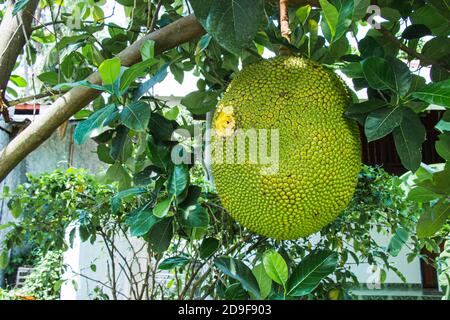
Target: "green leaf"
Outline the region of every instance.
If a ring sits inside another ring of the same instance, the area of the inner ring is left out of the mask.
[[[137,101],[153,88],[155,85],[161,82],[166,78],[168,73],[167,69],[169,65],[170,64],[164,64],[156,73],[155,75],[148,80],[143,83],[138,87],[133,96],[133,101]]]
[[[27,82],[23,77],[16,75],[11,75],[10,77],[10,81],[14,83],[17,87],[21,87],[23,88],[27,86]],[[38,77],[39,79],[39,76]]]
[[[214,110],[217,104],[218,94],[213,92],[199,91],[190,93],[181,100],[181,104],[185,106],[192,114],[196,115],[200,115],[205,114],[210,111]]]
[[[149,233],[147,241],[148,241],[151,248],[157,253],[162,253],[166,251],[169,247],[173,236],[173,218],[167,218],[162,220],[153,226]]]
[[[190,259],[186,257],[180,256],[176,257],[174,257],[166,259],[163,261],[158,265],[158,269],[163,270],[170,270],[183,267],[189,263]]]
[[[262,263],[259,264],[253,268],[252,272],[256,279],[259,286],[260,291],[261,295],[261,299],[265,300],[264,299],[269,296],[270,293],[272,288],[272,281],[270,277],[268,276]]]
[[[371,87],[378,90],[390,90],[403,97],[410,90],[412,79],[411,73],[407,65],[398,59],[396,58],[388,57],[385,59],[378,57],[370,57],[363,62],[363,71],[366,79]]]
[[[426,25],[422,24],[414,24],[412,25],[411,25],[406,28],[405,29],[402,34],[402,38],[409,40],[421,38],[428,35],[432,35],[431,31]]]
[[[103,108],[96,111],[87,119],[78,124],[75,130],[74,135],[74,139],[77,144],[81,144],[85,143],[90,136],[93,131],[97,129],[102,129],[108,119],[116,110],[116,106],[111,104]]]
[[[133,196],[141,195],[142,194],[147,193],[147,189],[145,188],[139,187],[135,187],[125,190],[124,190],[118,193],[111,199],[111,204],[112,210],[115,214],[118,210],[122,200],[123,199]]]
[[[207,259],[217,251],[220,245],[220,241],[218,239],[214,238],[205,238],[202,243],[199,249],[199,255],[201,259]]]
[[[287,294],[293,297],[297,297],[306,295],[312,292],[319,285],[322,280],[336,269],[338,262],[338,254],[335,252],[318,250],[313,252],[303,259],[293,272],[287,283]]]
[[[140,50],[142,58],[143,61],[154,58],[155,56],[155,46],[156,42],[153,40],[146,40],[142,46],[141,46]]]
[[[131,181],[131,179],[129,175],[121,163],[116,163],[110,167],[107,171],[105,175],[106,181],[112,182],[117,181],[119,184],[119,190],[124,190],[130,187]]]
[[[289,275],[288,272],[288,268],[286,262],[280,254],[273,250],[270,250],[264,253],[263,259],[263,263],[265,270],[267,274],[272,280],[281,285],[285,286],[287,280]]]
[[[424,101],[428,103],[443,106],[450,109],[450,79],[443,81],[439,82],[428,85],[418,90],[412,94],[413,97]]]
[[[0,270],[2,270],[6,268],[8,266],[9,262],[9,255],[7,250],[3,250],[0,254]]]
[[[447,110],[443,115],[441,118],[441,119],[435,127],[435,128],[441,132],[450,132],[450,110]]]
[[[186,227],[195,228],[201,228],[209,226],[209,216],[207,212],[200,204],[196,204],[180,210],[181,215],[180,224]]]
[[[358,21],[363,19],[367,14],[367,10],[371,3],[370,0],[354,0],[353,17],[353,21]]]
[[[170,195],[178,197],[182,196],[186,191],[190,181],[188,165],[182,164],[180,165],[175,165],[171,173],[168,183],[168,191]]]
[[[172,198],[168,198],[163,200],[162,201],[157,203],[153,210],[153,215],[154,215],[158,218],[162,218],[166,217],[169,212],[172,202]]]
[[[18,13],[24,9],[29,2],[31,0],[17,0],[19,1],[15,2],[14,7],[12,13],[13,16],[16,16],[17,14]]]
[[[450,203],[445,200],[440,200],[437,204],[431,207],[427,207],[426,211],[420,217],[418,222],[416,231],[419,238],[424,238],[434,236],[442,227],[446,222],[449,217],[450,213]]]
[[[123,95],[132,83],[137,79],[146,75],[149,68],[158,63],[158,59],[149,59],[142,62],[135,64],[129,68],[124,71],[120,79],[120,88],[119,86],[120,95]]]
[[[170,152],[168,148],[164,145],[160,144],[157,144],[153,141],[149,141],[148,145],[149,149],[149,158],[153,165],[157,166],[157,167],[162,169],[165,171],[167,171],[170,161]]]
[[[439,155],[444,159],[448,161],[450,161],[450,133],[446,133],[444,134],[438,135],[439,139],[436,143],[436,150]]]
[[[171,108],[168,111],[164,112],[164,117],[169,120],[171,121],[175,121],[176,120],[178,116],[180,111],[178,107],[176,106]]]
[[[116,57],[111,59],[105,60],[102,63],[99,67],[99,72],[104,84],[112,84],[119,78],[121,70],[121,60]]]
[[[212,37],[216,39],[218,43],[226,49],[235,54],[240,55],[244,48],[252,47],[254,39],[265,16],[264,7],[263,2],[258,0],[242,0],[238,1],[232,0],[207,0],[189,0],[192,6],[195,14],[199,21]]]
[[[225,299],[228,300],[246,300],[248,299],[248,295],[246,291],[245,291],[240,283],[233,283],[226,288],[225,293]]]
[[[399,126],[402,121],[403,115],[402,109],[399,107],[390,108],[392,107],[383,107],[382,109],[378,109],[370,113],[367,117],[365,123],[365,134],[369,142],[377,140],[382,138],[392,132],[395,128]]]
[[[110,157],[115,161],[126,162],[131,156],[133,152],[133,144],[131,139],[129,136],[129,129],[122,125],[117,126],[112,139],[111,144]]]
[[[388,251],[392,256],[396,257],[406,243],[409,238],[409,233],[406,229],[399,227],[396,231],[394,235],[391,239],[388,246]]]
[[[424,187],[419,186],[410,190],[408,194],[408,200],[417,202],[422,203],[427,203],[434,200],[441,198],[441,195],[438,194]]]
[[[138,102],[133,102],[129,105],[125,105],[120,115],[121,122],[130,129],[139,132],[145,132],[148,127],[151,115],[151,110],[149,105],[145,102],[141,101],[136,101]]]
[[[420,166],[422,158],[422,145],[426,137],[426,131],[418,115],[408,108],[402,108],[403,112],[403,118],[401,124],[393,132],[394,142],[399,156],[404,167],[409,170],[415,172]]]
[[[59,77],[57,73],[52,71],[51,72],[47,72],[43,73],[38,76],[38,79],[45,83],[47,83],[53,85],[58,85],[59,83]]]
[[[302,24],[304,24],[309,16],[311,11],[311,7],[310,5],[306,5],[297,9],[296,14],[296,16]]]
[[[369,100],[361,103],[357,103],[352,105],[346,110],[345,115],[350,117],[354,115],[365,114],[370,113],[374,111],[386,106],[388,104],[384,101],[380,100]]]
[[[328,26],[331,33],[331,39],[335,38],[336,32],[336,28],[338,24],[339,17],[339,13],[335,6],[334,6],[326,0],[319,0],[320,5],[322,9],[323,13],[324,16]]]
[[[221,272],[230,277],[240,282],[243,288],[248,292],[254,295],[258,299],[261,297],[257,280],[250,269],[242,262],[236,259],[231,258],[229,257],[223,256],[215,259],[214,264]]]
[[[158,218],[154,216],[150,210],[137,209],[132,213],[130,217],[127,218],[127,223],[130,227],[130,232],[132,237],[138,237],[146,235],[159,220]]]
[[[413,24],[423,24],[427,26],[433,33],[433,34],[438,36],[440,35],[447,36],[448,34],[449,22],[446,18],[441,15],[440,11],[437,10],[428,4],[416,9],[411,15],[410,18]],[[448,5],[447,10],[448,12]]]

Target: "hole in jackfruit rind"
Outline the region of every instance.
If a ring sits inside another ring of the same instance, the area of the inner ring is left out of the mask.
[[[307,236],[318,231],[334,220],[347,206],[353,195],[361,165],[361,150],[358,125],[342,116],[351,99],[342,80],[330,70],[312,61],[296,57],[277,57],[250,65],[237,74],[224,95],[216,111],[213,122],[214,129],[221,129],[224,134],[243,128],[280,128],[280,136],[279,171],[269,176],[262,174],[258,167],[249,163],[240,164],[212,163],[212,169],[215,186],[224,206],[235,220],[255,233],[280,240],[294,239]],[[280,92],[289,92],[289,99],[280,98]],[[317,132],[326,138],[317,143]],[[212,143],[222,137],[212,135]]]

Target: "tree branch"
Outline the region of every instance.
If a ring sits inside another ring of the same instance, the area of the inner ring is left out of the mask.
[[[41,115],[4,148],[0,153],[0,181],[2,181],[14,167],[30,153],[51,136],[55,130],[73,115],[87,105],[98,96],[101,95],[99,91],[88,88],[81,87],[77,87],[72,89],[55,101],[48,112]],[[144,42],[150,39],[156,41],[156,49],[157,53],[161,53],[178,45],[192,40],[202,36],[205,32],[193,14],[182,18],[156,31],[145,36],[123,51],[118,56],[121,60],[123,66],[130,66],[141,61],[140,48]],[[86,80],[94,84],[101,84],[102,80],[98,73],[93,73]]]
[[[411,56],[418,59],[423,63],[427,64],[428,65],[434,65],[439,66],[446,70],[448,72],[450,72],[450,66],[445,63],[441,63],[425,56],[411,48],[408,47],[398,40],[390,31],[383,27],[379,28],[381,29],[377,29],[387,40],[397,46],[398,48],[406,53]]]
[[[9,0],[6,5],[6,11],[0,26],[0,107],[0,111],[6,122],[10,121],[6,102],[4,101],[6,89],[12,72],[15,66],[17,59],[26,43],[26,39],[30,36],[32,29],[32,25],[33,17],[37,7],[39,0],[33,0],[29,1],[25,8],[14,16],[12,13],[15,5],[15,1]]]

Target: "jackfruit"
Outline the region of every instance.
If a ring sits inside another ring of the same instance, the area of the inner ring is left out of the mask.
[[[282,56],[261,61],[246,67],[235,76],[218,105],[212,121],[211,150],[212,174],[215,187],[223,205],[234,219],[254,233],[279,240],[295,239],[315,233],[334,220],[348,204],[354,192],[361,165],[359,130],[356,123],[345,118],[343,113],[351,101],[348,89],[340,78],[332,71],[315,62],[303,58]],[[271,157],[276,143],[279,147],[277,165],[261,161],[265,148],[267,157]],[[254,129],[259,142],[251,141],[252,134],[246,134]],[[244,147],[238,143],[240,133],[247,140]],[[245,156],[244,161],[238,161],[240,151]],[[256,151],[258,155],[257,159],[250,154]],[[279,132],[273,135],[273,140],[270,132]],[[261,140],[268,145],[262,146]]]

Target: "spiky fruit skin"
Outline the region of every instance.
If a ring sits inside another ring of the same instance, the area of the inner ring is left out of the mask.
[[[213,119],[213,128],[222,134],[212,136],[212,144],[221,144],[230,139],[235,139],[231,133],[239,129],[279,129],[279,170],[274,174],[267,174],[260,172],[263,165],[251,163],[248,159],[242,164],[230,164],[225,161],[221,162],[216,154],[212,153],[212,169],[214,184],[223,205],[235,220],[255,233],[279,240],[295,239],[315,233],[334,220],[348,204],[354,192],[361,163],[359,131],[356,123],[345,118],[343,114],[351,99],[347,88],[341,79],[332,71],[314,62],[296,57],[277,57],[248,66],[237,75],[231,83],[218,106]],[[223,129],[228,125],[229,133]]]

